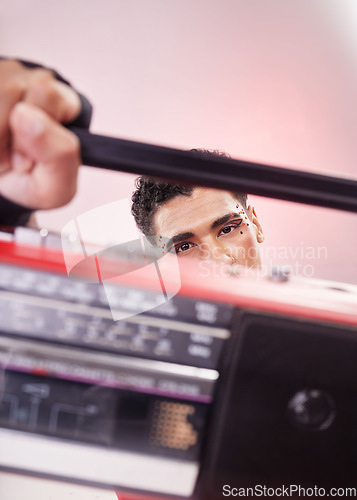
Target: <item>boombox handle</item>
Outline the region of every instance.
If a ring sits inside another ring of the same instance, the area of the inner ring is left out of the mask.
[[[353,212],[357,212],[357,181],[355,180],[284,168],[190,151],[186,151],[103,136],[93,134],[78,128],[70,128],[80,140],[83,165],[92,166],[117,171],[149,176],[183,184],[198,185],[237,192],[244,192],[256,195]]]

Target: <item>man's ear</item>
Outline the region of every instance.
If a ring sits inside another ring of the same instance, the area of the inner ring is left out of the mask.
[[[249,205],[247,209],[247,213],[250,220],[253,225],[256,232],[256,238],[258,243],[262,243],[264,240],[264,234],[260,223],[258,218],[254,207]]]

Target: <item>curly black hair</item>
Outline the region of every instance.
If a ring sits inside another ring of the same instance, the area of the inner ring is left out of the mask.
[[[158,208],[170,200],[178,196],[190,196],[195,187],[167,183],[145,176],[141,176],[136,179],[135,185],[136,189],[133,193],[132,198],[132,204],[131,211],[134,217],[137,226],[145,236],[149,237],[154,235],[153,220]],[[227,153],[201,149],[192,149],[191,151],[210,155],[230,157]],[[247,202],[247,193],[233,193],[236,198],[241,202],[244,208],[246,208]]]

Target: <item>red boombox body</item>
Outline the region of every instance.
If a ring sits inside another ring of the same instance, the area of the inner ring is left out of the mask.
[[[120,499],[175,498],[219,499],[237,487],[290,484],[329,486],[355,486],[357,404],[355,394],[357,383],[357,292],[353,285],[289,277],[277,271],[267,278],[239,269],[230,276],[222,266],[184,259],[179,266],[180,285],[177,289],[177,272],[170,274],[171,258],[132,265],[134,260],[96,254],[82,262],[76,254],[64,256],[62,250],[51,247],[57,239],[49,235],[39,238],[40,245],[24,245],[11,236],[0,244],[0,361],[3,369],[0,381],[0,468],[121,490]],[[117,309],[126,309],[126,314],[114,321]]]

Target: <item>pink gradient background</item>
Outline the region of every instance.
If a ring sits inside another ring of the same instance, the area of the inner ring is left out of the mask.
[[[356,144],[357,122],[357,3],[353,0],[306,0],[291,2],[284,0],[169,0],[63,0],[59,2],[14,0],[0,5],[0,45],[2,54],[41,62],[57,69],[91,99],[94,106],[92,131],[130,139],[182,148],[200,147],[225,150],[233,156],[267,163],[356,178],[357,151]],[[266,234],[266,246],[304,248],[297,258],[301,265],[313,264],[314,276],[357,283],[356,247],[357,239],[357,215],[252,197]],[[82,212],[112,201],[130,196],[134,177],[82,167],[78,193],[73,202],[65,208],[39,214],[38,219],[41,225],[60,230],[65,223]],[[327,258],[310,260],[306,256],[306,247],[327,247]],[[294,263],[294,257],[278,259],[277,263]]]

